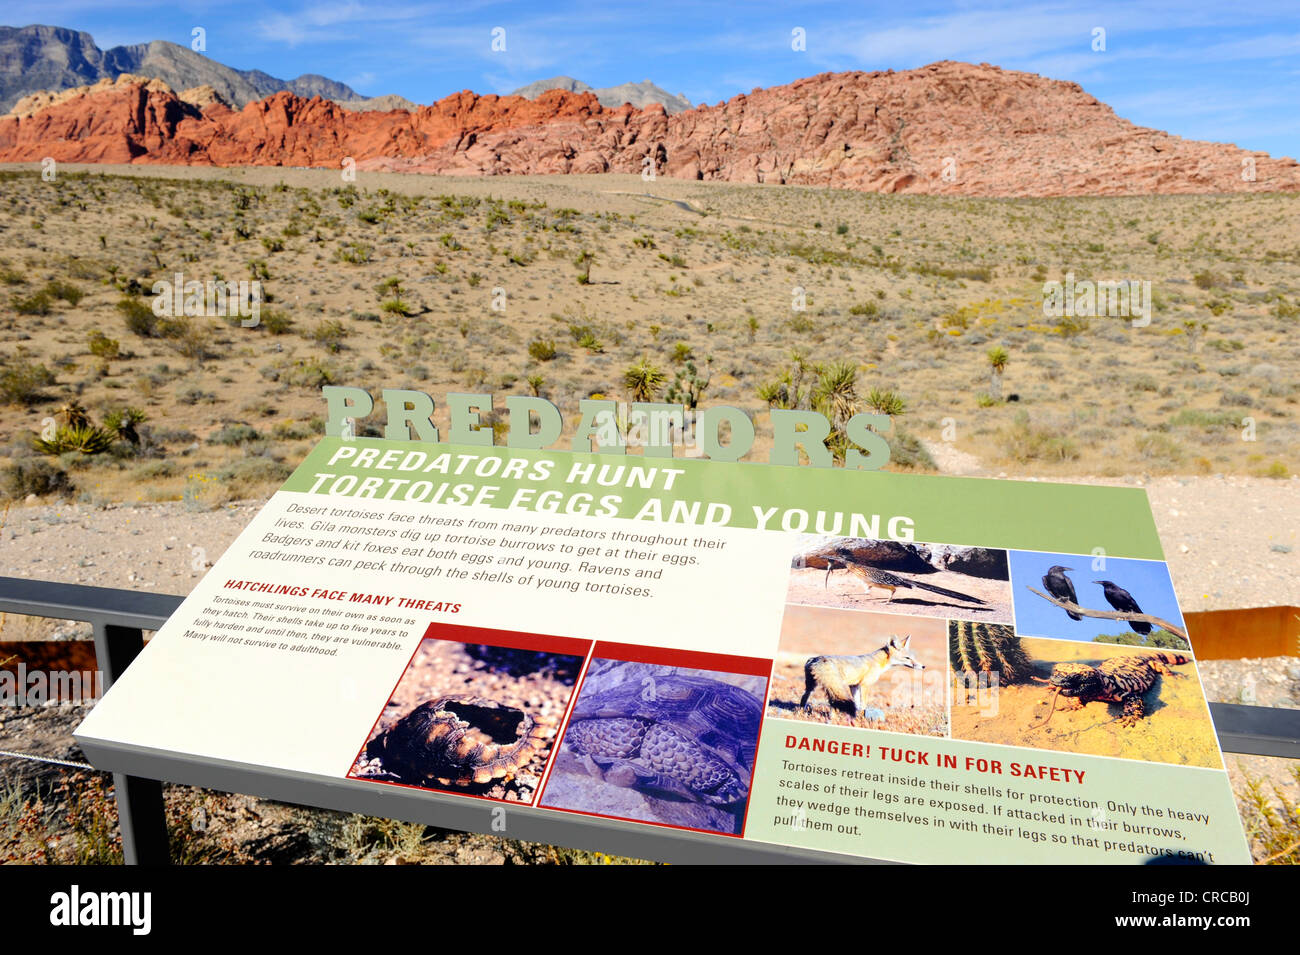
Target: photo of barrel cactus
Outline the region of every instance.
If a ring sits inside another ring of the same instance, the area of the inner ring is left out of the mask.
[[[553,750],[554,739],[583,663],[581,656],[425,637],[348,772],[351,778],[531,804]]]
[[[1032,663],[1013,627],[997,624],[955,620],[949,622],[949,659],[954,675],[959,678],[975,677],[977,681],[983,675],[985,685],[989,685],[995,673],[999,685],[1008,685],[1026,682],[1032,671]]]
[[[743,830],[767,684],[765,676],[604,659],[592,659],[539,805],[547,807],[737,835]]]

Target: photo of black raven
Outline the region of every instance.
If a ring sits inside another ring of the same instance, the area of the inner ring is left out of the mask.
[[[1078,605],[1078,599],[1072,582],[1065,573],[1074,569],[1054,564],[1042,579],[1043,585],[1047,592],[1058,599],[1065,600]],[[1077,622],[1083,619],[1080,615],[1072,611],[1066,610],[1067,615]]]
[[[1105,599],[1116,610],[1122,612],[1143,613],[1141,608],[1131,594],[1110,580],[1098,580],[1092,582],[1103,587]],[[1143,635],[1150,634],[1152,630],[1152,625],[1146,622],[1138,621],[1127,621],[1132,630]]]

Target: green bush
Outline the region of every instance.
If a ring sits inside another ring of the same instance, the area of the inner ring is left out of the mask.
[[[122,313],[127,329],[138,336],[145,338],[159,337],[159,318],[154,313],[150,305],[138,298],[125,296],[116,303],[115,307]]]
[[[537,339],[530,342],[527,347],[528,354],[533,359],[537,361],[546,362],[554,360],[557,356],[557,350],[554,341],[550,340]]]
[[[88,349],[92,355],[105,359],[114,359],[120,356],[120,344],[118,340],[107,337],[102,331],[93,330],[88,337]]]

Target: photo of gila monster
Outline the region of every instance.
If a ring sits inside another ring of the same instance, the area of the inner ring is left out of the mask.
[[[1144,694],[1153,686],[1160,675],[1179,675],[1167,668],[1192,662],[1191,656],[1167,651],[1158,651],[1152,653],[1114,657],[1096,666],[1078,662],[1062,662],[1054,666],[1049,679],[1033,678],[1052,687],[1051,708],[1043,721],[1030,727],[1034,729],[1044,726],[1050,721],[1060,697],[1064,696],[1073,702],[1064,709],[1080,709],[1089,702],[1100,701],[1123,705],[1123,714],[1118,723],[1129,728],[1138,723],[1145,715]]]

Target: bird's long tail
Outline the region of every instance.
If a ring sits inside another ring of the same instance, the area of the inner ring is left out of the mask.
[[[912,586],[945,596],[981,605],[986,605],[986,602],[972,596],[915,580],[908,580],[907,583]]]

